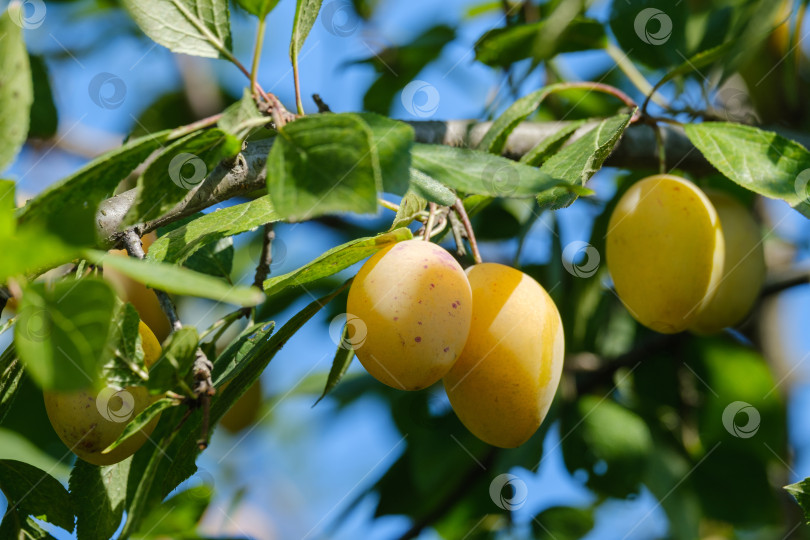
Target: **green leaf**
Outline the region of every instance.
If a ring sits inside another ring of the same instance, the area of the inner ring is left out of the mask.
[[[12,342],[0,355],[0,425],[11,408],[24,372],[22,364],[17,357],[13,343]]]
[[[6,180],[0,179],[0,238],[8,237],[14,234],[16,228],[15,209],[15,182],[12,180]]]
[[[313,407],[319,403],[340,381],[348,369],[355,354],[349,334],[350,324],[347,324],[341,334],[341,341],[337,348],[323,392],[313,405]]]
[[[545,510],[533,518],[532,527],[536,540],[578,540],[583,537],[594,527],[595,522],[592,508],[579,508],[555,506]]]
[[[398,211],[389,230],[393,230],[400,227],[407,227],[415,218],[420,212],[424,210],[427,205],[427,200],[423,197],[411,191],[405,194],[400,202]]]
[[[48,71],[43,57],[36,55],[29,55],[29,59],[33,85],[33,102],[31,106],[28,133],[28,137],[49,138],[56,135],[58,127],[58,112],[54,103]]]
[[[13,460],[0,460],[0,487],[9,502],[7,512],[14,511],[21,516],[32,516],[72,532],[74,528],[74,516],[73,507],[67,491],[58,481],[47,473],[27,463]]]
[[[198,485],[185,490],[168,499],[149,513],[145,518],[136,537],[141,535],[145,538],[188,538],[198,527],[199,523],[211,501],[213,493],[212,488],[207,485]],[[227,506],[221,510],[226,511]]]
[[[685,126],[686,135],[710,163],[724,175],[744,188],[764,196],[785,201],[805,216],[810,218],[810,152],[802,146],[773,132],[765,131],[754,127],[731,123],[712,122],[697,124],[689,124]]]
[[[517,100],[493,122],[487,132],[478,144],[477,148],[499,156],[505,147],[508,137],[514,129],[538,108],[545,98],[554,93],[561,92],[572,89],[570,83],[559,83],[542,88],[527,95]]]
[[[47,540],[55,540],[54,537],[47,533],[35,520],[30,517],[23,518],[16,512],[11,511],[5,515],[0,523],[0,538],[26,539]]]
[[[519,161],[528,165],[535,166],[540,166],[562,147],[562,146],[585,122],[584,120],[568,122],[556,132],[544,138],[538,143],[528,152],[521,157]]]
[[[78,459],[71,472],[69,483],[71,498],[76,509],[78,540],[105,540],[112,538],[119,526],[125,508],[129,473],[132,458],[128,458],[120,462],[109,466],[97,466]]]
[[[538,22],[493,29],[482,36],[475,44],[476,60],[493,67],[509,67],[512,63],[531,57],[536,64],[563,53],[603,48],[607,41],[603,25],[597,21],[580,17],[577,17],[561,28],[550,18]]]
[[[139,331],[140,323],[139,315],[132,304],[127,303],[118,306],[113,316],[111,336],[108,342],[109,358],[102,367],[102,378],[107,386],[127,387],[141,385],[148,379],[149,375],[144,363],[144,353]]]
[[[254,129],[267,125],[271,119],[265,116],[260,113],[250,90],[246,88],[243,92],[242,99],[228,107],[224,112],[217,124],[222,131],[240,140],[244,140]]]
[[[131,140],[117,149],[107,153],[92,161],[73,174],[50,186],[24,206],[19,213],[19,223],[36,221],[45,223],[51,215],[62,213],[65,209],[88,207],[95,211],[100,201],[112,195],[117,185],[134,169],[156,149],[169,139],[172,132],[168,130]]]
[[[736,41],[732,40],[723,43],[707,50],[702,51],[685,60],[685,61],[670,71],[656,83],[648,95],[651,96],[662,86],[674,78],[688,74],[697,71],[701,68],[725,57],[730,50],[737,45]]]
[[[664,445],[656,441],[656,446],[650,455],[644,480],[644,484],[661,504],[667,516],[670,526],[669,535],[675,540],[692,540],[701,536],[699,530],[702,514],[702,510],[693,485],[688,479],[694,464],[683,455],[683,449],[673,448]],[[677,490],[672,488],[678,484]],[[661,404],[656,405],[662,409]]]
[[[408,124],[373,113],[358,113],[359,117],[363,119],[371,130],[372,138],[372,147],[379,161],[380,174],[382,178],[383,191],[396,194],[403,195],[409,187],[411,152],[415,135],[413,127]]]
[[[201,250],[197,251],[182,264],[187,268],[205,274],[224,279],[231,283],[230,274],[232,270],[235,251],[232,237],[226,237],[212,243],[206,244]]]
[[[250,13],[262,19],[264,19],[274,8],[278,3],[279,0],[237,0],[238,5]]]
[[[161,236],[151,245],[147,254],[148,260],[178,263],[183,263],[196,252],[225,238],[251,230],[266,223],[278,221],[279,218],[268,195],[248,202],[232,206],[203,215]]]
[[[653,446],[650,431],[644,420],[634,413],[607,398],[585,396],[579,399],[574,410],[565,412],[562,417],[561,432],[567,434],[562,443],[564,460],[569,472],[584,469],[588,474],[588,486],[600,493],[615,497],[622,498],[637,492],[645,471],[646,461]]]
[[[212,379],[216,386],[220,386],[229,380],[220,375],[227,373],[229,378],[233,378],[244,365],[243,360],[257,345],[269,339],[275,328],[275,322],[257,323],[246,328],[236,339],[231,342],[215,360],[212,372]]]
[[[555,178],[563,180],[573,186],[584,186],[593,174],[600,169],[603,163],[612,152],[627,127],[632,116],[631,114],[621,114],[603,120],[590,131],[552,156],[540,167],[540,171]],[[542,208],[560,208],[570,204],[578,197],[565,187],[556,187],[538,196],[537,200]]]
[[[123,0],[123,5],[144,33],[154,41],[176,53],[213,58],[232,59],[230,26],[228,5],[226,0]]]
[[[117,299],[115,293],[109,284],[100,279],[86,278],[78,281],[69,280],[59,281],[50,286],[43,283],[33,283],[25,288],[15,329],[15,342],[18,353],[27,370],[43,389],[65,391],[91,388],[99,382],[100,368],[108,359],[110,352],[107,344],[112,328],[112,321]]]
[[[199,339],[196,328],[187,326],[172,333],[167,339],[163,346],[160,357],[150,369],[147,386],[153,394],[164,392],[168,390],[178,390],[176,385],[187,380],[195,359]]]
[[[138,432],[158,416],[165,410],[178,405],[178,401],[170,398],[162,398],[149,405],[128,423],[124,430],[121,434],[109,447],[104,450],[105,452],[113,450]]]
[[[411,190],[417,195],[431,202],[445,206],[452,206],[455,202],[458,196],[454,192],[430,176],[416,169],[410,168],[410,180]]]
[[[389,246],[394,243],[413,238],[410,230],[406,228],[401,228],[396,230],[373,237],[356,239],[331,249],[327,251],[306,265],[284,275],[271,277],[264,282],[263,286],[267,295],[271,296],[289,287],[298,287],[335,274],[372,255],[378,251]]]
[[[293,64],[297,66],[298,56],[308,35],[314,24],[319,12],[323,0],[296,0],[296,8],[294,17],[290,48],[290,57]]]
[[[215,128],[194,132],[176,141],[165,148],[158,157],[154,159],[138,179],[136,196],[131,208],[124,220],[126,224],[140,223],[159,217],[170,210],[194,188],[204,181],[217,164],[224,158],[231,157],[240,151],[241,144],[238,140],[219,129]]]
[[[29,118],[33,97],[33,91],[29,58],[22,35],[22,27],[19,23],[23,15],[22,10],[26,7],[22,4],[11,4],[6,12],[0,15],[0,142],[0,170],[5,169],[15,158],[25,141],[29,128]]]
[[[323,214],[341,212],[371,213],[377,210],[376,196],[382,189],[380,164],[373,145],[372,133],[367,123],[357,114],[317,114],[304,117],[281,128],[270,150],[266,165],[268,191],[278,213],[284,217],[296,220],[310,219]]]
[[[141,260],[131,257],[121,257],[98,251],[86,250],[85,255],[90,262],[112,268],[133,279],[150,287],[176,294],[206,298],[221,302],[226,302],[244,306],[252,306],[261,303],[265,295],[253,287],[232,286],[221,280],[184,268],[147,259]]]
[[[800,482],[784,486],[784,489],[794,497],[799,505],[802,509],[807,524],[810,524],[810,478],[806,478]]]
[[[447,44],[455,40],[456,34],[454,29],[446,25],[438,25],[427,29],[407,44],[392,46],[376,52],[370,57],[357,63],[370,64],[378,74],[377,80],[372,83],[363,97],[363,109],[380,114],[389,114],[393,102],[404,107],[409,115],[424,119],[430,117],[438,111],[441,100],[437,89],[425,81],[416,79],[426,66],[438,58]]]
[[[615,1],[611,3],[610,26],[619,44],[631,58],[655,68],[664,68],[681,64],[685,55],[690,56],[691,52],[687,46],[688,6],[683,3],[674,3],[669,0],[634,0],[632,1]]]
[[[500,197],[532,197],[557,184],[559,180],[541,170],[498,156],[475,150],[437,145],[415,144],[412,159],[415,168],[435,179],[444,185],[464,193]]]

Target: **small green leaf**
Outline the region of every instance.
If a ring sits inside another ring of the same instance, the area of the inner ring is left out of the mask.
[[[323,214],[341,212],[374,213],[377,208],[377,195],[383,189],[379,159],[372,142],[372,132],[367,123],[357,114],[317,114],[306,116],[281,128],[270,150],[266,165],[268,190],[277,212],[284,217],[296,220],[310,219]]]
[[[190,532],[197,530],[199,523],[211,501],[213,491],[211,486],[204,484],[188,488],[173,496],[149,512],[140,528],[138,537],[158,539],[159,538],[189,538]],[[227,504],[222,510],[229,512]]]
[[[30,122],[28,132],[28,137],[45,138],[53,137],[57,132],[58,126],[58,112],[54,103],[47,67],[43,57],[35,55],[29,55],[33,86],[33,101],[30,112]]]
[[[0,170],[4,169],[13,161],[26,139],[29,128],[29,118],[33,97],[33,90],[29,58],[23,38],[22,27],[19,22],[23,16],[24,3],[10,4],[7,11],[0,16],[0,142]]]
[[[274,222],[280,220],[269,197],[265,196],[251,201],[222,209],[200,216],[161,236],[151,245],[146,259],[157,261],[183,263],[199,250],[219,240],[251,230],[266,223]]]
[[[562,414],[562,431],[569,434],[562,444],[564,460],[569,472],[584,468],[588,473],[588,487],[610,496],[622,498],[637,492],[645,470],[645,464],[653,443],[649,428],[638,415],[609,399],[592,396],[584,396],[578,400],[575,410]]]
[[[67,491],[58,481],[47,473],[27,463],[13,460],[0,460],[0,487],[8,501],[8,511],[13,510],[20,516],[32,516],[72,532],[74,528],[74,518],[73,505]]]
[[[807,524],[810,524],[810,478],[806,478],[798,483],[796,483],[784,486],[784,489],[794,497],[799,505],[802,509]]]
[[[556,506],[545,510],[533,518],[532,528],[535,534],[534,539],[539,540],[578,540],[586,535],[595,525],[593,509]]]
[[[538,22],[511,26],[490,30],[477,41],[475,46],[476,60],[493,67],[508,67],[515,62],[529,58],[538,63],[561,53],[603,48],[607,40],[603,25],[595,20],[578,17],[569,21],[562,29],[550,18]]]
[[[98,251],[85,250],[85,257],[96,264],[102,264],[106,267],[110,267],[147,286],[175,294],[207,298],[220,302],[227,302],[245,306],[252,306],[261,303],[264,298],[264,294],[255,288],[240,286],[232,286],[221,280],[184,268],[147,259],[141,260],[131,257],[121,257]]]
[[[437,145],[415,144],[413,151],[413,167],[435,179],[444,185],[464,193],[484,195],[496,197],[532,197],[557,184],[559,180],[536,168],[527,166],[502,157],[475,150]]]
[[[169,390],[178,390],[177,385],[187,380],[195,359],[195,355],[199,342],[199,338],[195,328],[186,326],[172,333],[167,339],[163,346],[160,357],[149,370],[149,379],[146,385],[152,393],[160,393]]]
[[[521,157],[519,161],[528,165],[539,167],[561,148],[561,147],[585,122],[584,120],[568,122],[556,132],[544,138],[538,143],[528,152]]]
[[[128,423],[121,435],[108,447],[104,451],[106,452],[111,451],[120,445],[147,425],[160,415],[163,411],[179,404],[177,400],[168,398],[162,398],[149,405]]]
[[[109,359],[102,367],[102,378],[107,386],[123,387],[141,385],[148,379],[148,373],[144,363],[144,353],[139,331],[140,323],[139,315],[131,303],[119,305],[113,317],[111,337],[108,342],[109,354]]]
[[[212,58],[231,58],[231,40],[228,4],[226,0],[123,0],[123,5],[144,33],[157,43],[166,47],[173,52]]]
[[[372,147],[378,158],[384,192],[402,195],[408,190],[410,173],[411,151],[415,135],[413,127],[408,124],[373,113],[357,113],[371,130],[372,138]]]
[[[11,408],[23,375],[23,366],[17,356],[13,343],[11,343],[0,356],[0,425]]]
[[[420,196],[428,201],[445,206],[452,206],[455,202],[458,196],[453,191],[430,176],[419,170],[412,168],[410,170],[410,180],[411,190],[418,196]]]
[[[391,230],[402,227],[407,227],[415,218],[420,212],[424,210],[427,204],[427,200],[423,197],[409,190],[402,198],[397,212],[390,229]]]
[[[110,285],[101,279],[85,278],[78,281],[68,280],[57,282],[50,286],[43,283],[33,283],[25,288],[15,329],[15,342],[18,353],[28,372],[43,389],[65,391],[79,390],[95,386],[99,380],[101,366],[109,359],[110,353],[108,344],[117,297]]]
[[[271,119],[261,114],[249,89],[245,89],[243,93],[242,99],[228,107],[224,112],[217,124],[221,130],[240,140],[244,139],[255,129],[267,125]]]
[[[71,472],[69,483],[71,497],[76,509],[77,540],[106,540],[112,537],[118,528],[125,509],[129,474],[132,458],[128,458],[118,463],[102,467],[90,464],[82,460],[77,460]]]
[[[46,222],[52,215],[62,213],[65,209],[88,207],[94,211],[100,201],[112,195],[117,185],[134,169],[156,149],[169,139],[172,132],[167,130],[131,140],[119,148],[103,155],[89,163],[76,172],[47,188],[23,207],[19,213],[19,222]]]
[[[140,223],[159,217],[171,209],[203,181],[222,159],[233,156],[240,151],[241,142],[220,129],[215,128],[194,132],[176,141],[165,148],[158,157],[154,159],[138,179],[136,196],[131,208],[124,220],[126,224]]]
[[[351,344],[349,333],[349,327],[348,323],[342,331],[341,338],[341,342],[338,346],[327,379],[323,392],[313,405],[313,407],[319,403],[340,381],[348,369],[355,354],[355,352]]]
[[[298,61],[298,56],[308,35],[314,24],[319,12],[323,0],[296,0],[296,8],[294,17],[290,48],[290,58],[295,66]]]
[[[575,186],[584,186],[594,173],[599,170],[606,159],[612,152],[628,125],[632,115],[628,114],[620,114],[603,120],[590,131],[552,156],[540,167],[540,171]],[[570,204],[578,197],[569,190],[563,187],[556,187],[536,197],[541,208],[560,208]]]
[[[394,243],[413,238],[410,230],[406,228],[401,228],[372,237],[356,239],[331,249],[327,251],[306,265],[284,275],[271,277],[264,282],[263,286],[267,295],[271,296],[289,287],[298,287],[335,274],[387,247]]]
[[[243,363],[243,359],[260,343],[269,339],[275,328],[275,323],[271,321],[267,323],[257,323],[247,328],[234,340],[230,343],[216,359],[214,363],[214,368],[212,372],[212,378],[215,384],[219,386],[228,380],[219,375],[227,372],[229,378],[234,377]]]
[[[250,13],[262,19],[264,19],[274,8],[278,3],[279,0],[237,0],[238,5]]]
[[[724,175],[744,188],[764,196],[785,201],[805,216],[810,218],[810,152],[802,146],[773,132],[765,131],[754,127],[730,123],[712,122],[697,124],[689,124],[685,126],[686,135],[710,163]]]

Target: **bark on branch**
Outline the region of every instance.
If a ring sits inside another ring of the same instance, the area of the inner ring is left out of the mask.
[[[234,162],[217,166],[211,174],[168,213],[155,220],[137,226],[136,231],[141,235],[228,199],[262,189],[265,185],[265,161],[273,140],[251,142]],[[409,122],[414,128],[417,142],[441,145],[474,147],[482,138],[492,123],[470,120]],[[617,147],[606,163],[607,166],[657,169],[658,163],[656,135],[649,125],[633,124],[625,132]],[[680,127],[662,123],[660,127],[668,169],[677,168],[699,174],[713,171],[712,167],[691,143]],[[97,229],[104,248],[119,244],[121,237],[121,222],[133,203],[136,191],[130,190],[102,202],[97,213]],[[560,130],[567,122],[524,122],[513,131],[508,140],[504,152],[507,157],[519,158],[546,137]],[[594,126],[595,122],[581,126],[570,140],[576,140]],[[802,136],[789,134],[801,142]]]

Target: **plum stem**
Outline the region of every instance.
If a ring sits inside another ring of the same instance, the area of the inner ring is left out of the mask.
[[[436,215],[436,204],[430,201],[429,206],[429,212],[427,220],[424,226],[424,235],[423,239],[426,241],[430,241],[432,231]]]
[[[456,199],[454,206],[455,210],[462,222],[464,226],[474,260],[476,264],[482,264],[482,259],[478,247],[474,232],[468,215],[461,199]]]

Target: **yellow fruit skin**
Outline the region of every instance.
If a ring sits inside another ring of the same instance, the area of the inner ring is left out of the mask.
[[[722,275],[724,251],[723,235],[718,215],[708,198],[699,188],[685,179],[669,175],[656,175],[637,182],[622,196],[609,221],[607,236],[607,264],[619,297],[630,312],[641,324],[661,333],[675,333],[686,330],[709,301]]]
[[[245,392],[221,418],[219,423],[231,433],[235,434],[256,422],[257,418],[257,414],[262,402],[262,394],[261,381],[259,378],[255,383],[248,388]],[[228,383],[221,388],[224,390]]]
[[[527,441],[536,431],[547,414],[560,381],[564,354],[564,338],[562,322],[556,306],[543,287],[527,275],[511,267],[493,263],[482,263],[469,268],[467,272],[473,294],[473,316],[469,337],[459,359],[444,379],[444,385],[452,407],[463,424],[475,435],[488,444],[505,448],[517,447]]]
[[[348,315],[358,317],[350,327],[350,338],[355,348],[357,357],[368,372],[383,383],[397,389],[416,390],[432,385],[444,376],[460,354],[468,335],[472,313],[472,301],[470,285],[462,268],[446,250],[434,244],[420,240],[410,240],[395,244],[378,252],[364,264],[354,279],[348,296],[347,309]]]
[[[160,342],[164,341],[171,331],[170,322],[160,306],[155,292],[144,285],[111,268],[104,268],[103,276],[115,289],[119,296],[123,301],[132,303],[141,318],[154,333]],[[147,253],[149,247],[156,239],[156,233],[148,233],[142,239],[143,248]],[[126,250],[110,250],[111,254],[127,256]]]
[[[120,436],[128,422],[161,396],[150,396],[145,387],[128,387],[123,390],[133,397],[133,408],[124,421],[117,422],[104,417],[97,408],[97,392],[91,390],[63,393],[44,391],[44,400],[47,413],[53,427],[59,437],[79,458],[96,465],[107,465],[119,462],[131,455],[142,446],[157,424],[159,416],[154,419],[140,431],[125,442],[108,453],[101,453]],[[139,331],[143,347],[147,369],[156,362],[161,352],[160,344],[152,332],[144,323],[140,322]],[[115,418],[114,412],[121,408],[120,398],[114,397],[109,401],[108,416]]]
[[[765,276],[766,270],[760,228],[746,207],[729,195],[719,192],[707,192],[718,214],[722,226],[725,248],[724,269],[722,277],[710,302],[700,311],[690,327],[693,332],[705,334],[714,333],[738,323],[749,313],[758,298]]]

